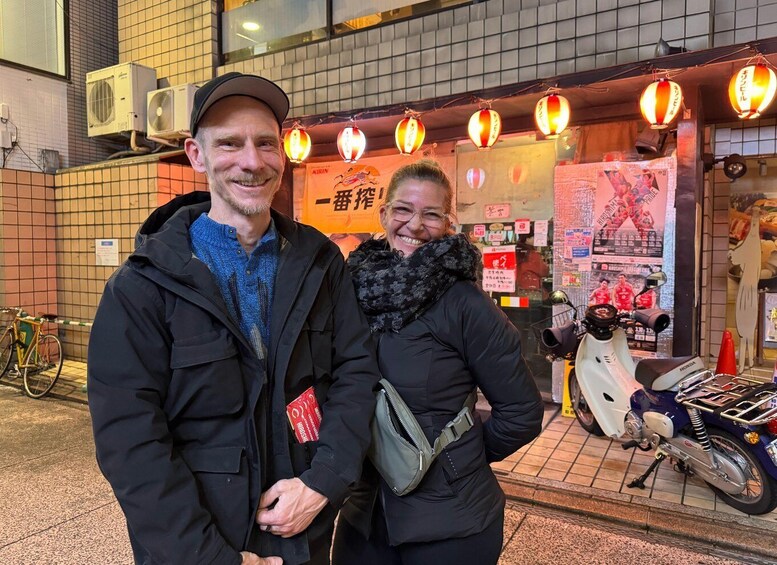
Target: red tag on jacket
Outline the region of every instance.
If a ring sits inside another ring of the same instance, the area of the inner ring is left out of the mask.
[[[287,405],[286,413],[296,438],[299,443],[318,440],[322,416],[318,403],[315,396],[312,385],[293,401]]]

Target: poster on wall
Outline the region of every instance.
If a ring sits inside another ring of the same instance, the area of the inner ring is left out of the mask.
[[[772,349],[777,348],[777,293],[773,292],[764,292],[763,297],[764,302],[762,323],[763,325],[763,347]]]
[[[645,278],[648,274],[661,270],[660,263],[640,263],[638,258],[634,258],[629,263],[593,262],[589,288],[588,305],[611,304],[617,308],[619,312],[630,312],[636,309],[658,308],[660,289],[652,289],[642,294],[638,294],[644,289]],[[657,340],[655,332],[633,320],[624,320],[622,326],[626,334],[629,349],[653,352],[657,351]]]
[[[739,258],[740,253],[733,250],[742,246],[750,232],[754,211],[758,212],[760,254],[756,253],[756,258],[749,267],[757,274],[758,284],[758,289],[762,290],[777,291],[777,192],[755,192],[745,191],[732,184],[730,200],[729,221],[729,253],[728,276],[733,283],[739,284],[747,267]],[[738,181],[744,185],[747,179]]]
[[[660,289],[653,289],[639,296],[635,296],[644,289],[645,277],[651,273],[662,270],[660,262],[642,263],[637,257],[628,262],[593,261],[592,266],[589,289],[588,305],[603,304],[614,304],[619,311],[626,312],[636,309],[658,308]]]
[[[484,267],[483,272],[482,289],[487,292],[515,293],[516,289],[516,249],[515,245],[503,245],[495,247],[484,247],[482,250]]]
[[[593,239],[593,229],[589,227],[581,228],[568,228],[564,230],[564,268],[568,269],[573,266],[576,270],[587,271],[591,269],[591,247]]]
[[[120,264],[119,259],[119,239],[95,239],[95,264],[99,266],[117,266]]]
[[[301,221],[316,228],[325,233],[374,233],[383,231],[380,223],[378,210],[385,198],[391,176],[396,169],[421,158],[422,156],[391,155],[382,157],[362,158],[356,163],[346,163],[340,160],[320,163],[310,163],[305,167],[304,192],[302,207]],[[455,161],[453,157],[434,157],[451,179]]]
[[[553,200],[548,189],[553,185],[553,169],[556,157],[554,141],[544,141],[527,144],[491,148],[487,155],[483,152],[459,150],[457,154],[456,176],[457,196],[457,221],[463,224],[473,224],[497,220],[511,221],[517,218],[523,218],[547,220],[553,217]]]
[[[633,298],[643,288],[645,275],[658,270],[667,273],[667,283],[659,289],[639,297],[637,307],[659,307],[671,313],[673,309],[675,261],[674,253],[675,221],[676,160],[672,157],[638,162],[606,162],[559,166],[555,167],[554,188],[556,194],[554,212],[555,250],[553,256],[557,264],[567,266],[554,271],[554,287],[566,290],[573,304],[582,305],[608,301],[614,305],[613,289],[617,287],[621,310],[631,310]],[[591,269],[584,271],[571,261],[566,262],[565,230],[592,227]],[[628,329],[629,346],[634,350],[648,354],[671,355],[673,326],[655,336],[634,325]]]
[[[664,167],[644,166],[644,164],[618,163],[598,171],[594,207],[594,224],[595,232],[593,246],[593,255],[623,256],[662,257],[664,244],[668,170]]]

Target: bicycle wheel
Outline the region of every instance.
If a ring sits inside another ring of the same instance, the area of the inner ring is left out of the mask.
[[[37,343],[36,348],[31,354],[23,370],[23,382],[25,391],[30,397],[39,398],[43,396],[52,389],[61,371],[63,360],[61,343],[55,335],[47,334],[40,337]]]
[[[11,361],[13,350],[13,336],[11,332],[4,330],[0,339],[0,377],[7,371]]]

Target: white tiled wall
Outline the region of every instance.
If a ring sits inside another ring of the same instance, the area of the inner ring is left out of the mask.
[[[256,73],[276,81],[291,95],[291,116],[312,115],[424,100],[650,59],[654,57],[658,38],[694,51],[733,42],[734,31],[752,30],[752,35],[766,33],[770,27],[739,19],[739,12],[754,10],[769,20],[772,12],[744,6],[749,0],[634,0],[490,0],[362,32],[226,65],[222,70]],[[730,36],[712,32],[713,11],[734,20]]]
[[[60,154],[60,159],[63,166],[68,163],[68,133],[67,82],[9,67],[0,66],[0,103],[6,103],[9,107],[9,119],[18,129],[18,147],[10,154],[6,163],[6,168],[28,171],[40,172],[39,150],[44,149],[57,150]],[[14,135],[13,125],[0,123],[0,129],[7,129]]]
[[[715,133],[714,153],[716,157],[723,157],[734,153],[746,156],[765,156],[777,153],[777,121],[773,118],[768,119],[764,118],[750,122],[740,122],[718,126]]]

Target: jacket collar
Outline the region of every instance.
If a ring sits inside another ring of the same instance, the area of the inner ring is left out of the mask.
[[[189,235],[189,227],[201,214],[210,210],[210,192],[196,191],[191,193],[179,196],[154,211],[143,224],[138,231],[135,238],[135,250],[129,257],[130,261],[152,264],[158,269],[169,276],[191,287],[198,287],[203,265],[193,258]],[[299,250],[301,243],[299,226],[283,214],[271,209],[271,214],[281,239],[282,254],[286,245]]]

